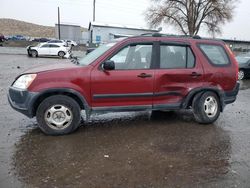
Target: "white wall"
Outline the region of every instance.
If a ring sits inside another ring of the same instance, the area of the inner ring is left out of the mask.
[[[137,30],[125,28],[116,28],[102,27],[92,26],[93,30],[93,43],[96,43],[96,36],[100,36],[101,38],[101,43],[106,42],[108,42],[114,38],[115,37],[111,34],[115,34],[132,35],[130,36],[139,35],[145,33],[149,33],[153,31],[147,30]]]

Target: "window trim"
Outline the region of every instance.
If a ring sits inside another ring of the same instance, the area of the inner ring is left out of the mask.
[[[206,43],[198,43],[197,45],[200,50],[205,57],[209,63],[210,64],[215,67],[227,67],[231,66],[232,63],[230,58],[229,57],[229,56],[224,47],[222,44],[218,44]],[[202,45],[211,46],[217,46],[221,47],[223,51],[224,51],[229,63],[225,64],[217,64],[213,63],[201,47]]]
[[[152,60],[156,59],[155,58],[155,55],[154,50],[155,52],[156,42],[154,41],[141,41],[139,42],[134,42],[128,43],[124,45],[123,45],[118,49],[116,50],[101,62],[98,67],[99,70],[103,71],[103,70],[102,66],[104,62],[110,59],[118,53],[127,47],[133,45],[131,46],[136,45],[134,46],[139,45],[152,45],[152,49],[151,58],[150,67],[147,69],[115,69],[111,71],[128,71],[128,70],[130,71],[145,70],[145,71],[155,69],[152,67],[156,67],[153,65],[157,62]]]
[[[188,43],[169,42],[162,41],[157,45],[159,45],[159,49],[158,49],[159,51],[158,56],[159,54],[158,63],[157,69],[162,70],[168,70],[179,69],[177,70],[183,69],[188,70],[193,69],[195,68],[197,63],[196,61],[197,59],[195,54],[190,44]],[[160,67],[161,63],[160,57],[161,55],[161,50],[160,50],[162,45],[165,46],[174,46],[185,47],[186,49],[186,66],[183,68],[162,68]],[[187,67],[188,63],[188,47],[193,55],[194,59],[194,63],[193,67]]]

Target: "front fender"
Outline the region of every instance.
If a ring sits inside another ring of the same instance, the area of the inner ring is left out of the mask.
[[[53,95],[57,95],[61,94],[62,95],[66,95],[71,97],[76,100],[79,105],[82,108],[80,109],[85,109],[87,114],[90,112],[90,107],[87,101],[83,95],[78,91],[75,90],[71,88],[54,88],[52,89],[46,89],[36,94],[35,96],[30,103],[30,106],[33,108],[30,108],[31,112],[29,113],[33,115],[31,116],[35,116],[36,110],[42,101],[46,98]]]

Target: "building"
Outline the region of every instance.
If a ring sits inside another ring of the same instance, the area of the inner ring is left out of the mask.
[[[131,36],[140,35],[144,33],[147,33],[158,32],[158,30],[148,29],[140,27],[128,26],[121,25],[117,24],[106,24],[94,22],[90,22],[88,30],[89,34],[89,41],[93,43],[103,43],[108,42],[114,39],[122,37],[127,37]]]
[[[221,39],[235,52],[249,52],[250,50],[250,41],[235,40],[225,39]]]
[[[78,42],[76,43],[80,43],[82,39],[82,36],[81,27],[77,25],[60,24],[60,39],[65,40],[72,40]],[[55,24],[55,28],[56,38],[59,38],[58,25],[59,24]]]

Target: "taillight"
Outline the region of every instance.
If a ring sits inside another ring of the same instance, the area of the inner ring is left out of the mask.
[[[239,66],[237,60],[235,59],[235,55],[234,54],[228,45],[225,45],[226,48],[230,56],[230,58],[232,62],[235,66],[236,71],[235,69],[236,76],[235,74],[236,77],[236,80],[238,80],[238,76]]]

